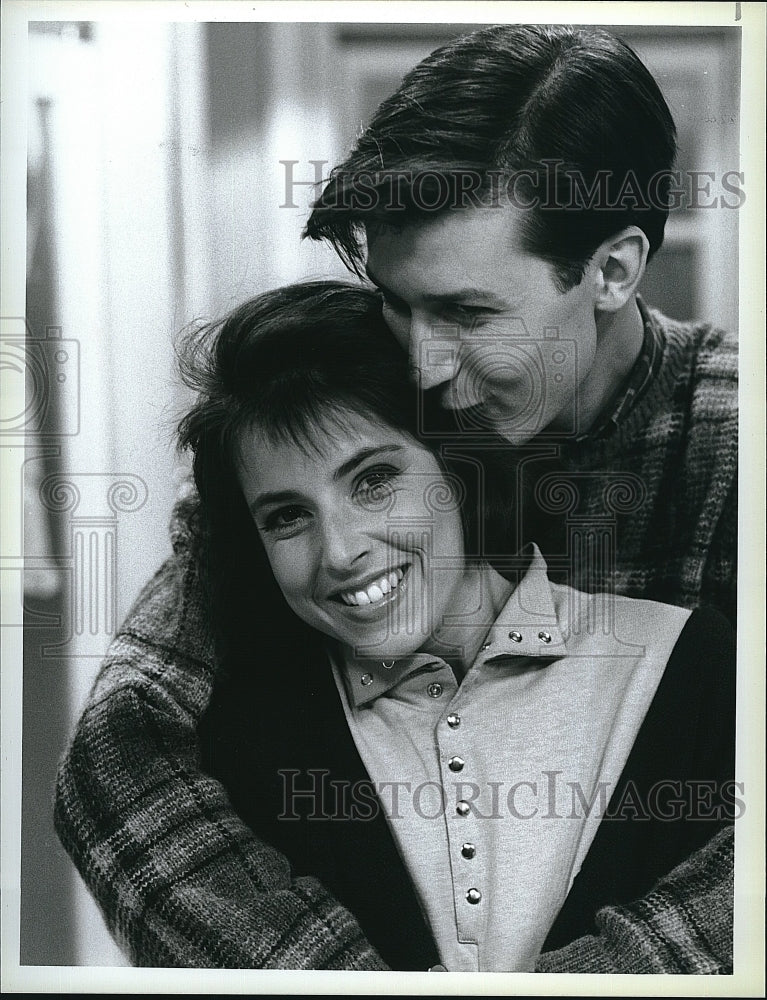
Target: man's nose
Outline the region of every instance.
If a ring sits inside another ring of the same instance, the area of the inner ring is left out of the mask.
[[[460,339],[452,328],[441,326],[435,322],[433,317],[414,312],[411,319],[409,343],[411,363],[418,370],[421,390],[428,390],[452,382],[460,369],[459,358]]]
[[[339,503],[334,510],[328,512],[322,519],[322,561],[325,571],[335,577],[342,577],[360,561],[364,559],[369,550],[369,541],[358,516],[345,505]]]

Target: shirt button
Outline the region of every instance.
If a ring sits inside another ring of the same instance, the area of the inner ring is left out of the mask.
[[[545,631],[540,631],[538,635],[539,640],[547,644],[551,642],[552,639],[551,634]]]
[[[427,691],[428,695],[433,698],[438,698],[442,695],[443,691],[443,686],[438,682],[434,682],[428,685]]]
[[[373,676],[368,673],[362,675],[360,679],[363,686],[369,686],[373,681]]]
[[[457,728],[461,723],[461,718],[456,714],[451,714],[447,716],[447,723],[450,728]]]
[[[468,843],[464,843],[461,850],[462,856],[467,859],[471,859],[475,857],[476,853],[476,849],[474,844]]]
[[[456,805],[456,813],[461,816],[467,816],[470,811],[470,805],[466,801],[460,800]]]
[[[466,893],[466,898],[469,903],[474,905],[478,904],[481,900],[482,896],[480,891],[475,888],[470,888]]]
[[[509,639],[516,643],[521,643],[523,637],[519,631],[514,630],[509,633]]]
[[[463,768],[466,762],[459,756],[455,756],[449,759],[448,765],[451,771],[456,772],[460,772]]]

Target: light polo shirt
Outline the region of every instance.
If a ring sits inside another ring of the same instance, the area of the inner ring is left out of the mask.
[[[587,595],[548,581],[546,563],[535,545],[529,567],[489,631],[479,653],[460,684],[444,659],[422,653],[393,662],[370,661],[347,665],[332,656],[334,676],[356,747],[375,787],[443,963],[449,971],[530,971],[585,857],[689,611],[657,603],[604,595]]]

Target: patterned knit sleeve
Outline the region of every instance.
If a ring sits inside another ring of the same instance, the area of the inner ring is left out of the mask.
[[[690,405],[687,459],[689,486],[692,493],[705,492],[705,499],[701,502],[697,517],[694,554],[701,560],[700,590],[695,603],[713,605],[721,610],[734,628],[736,624],[738,509],[738,342],[736,334],[707,328],[706,335],[700,343],[696,358],[694,391]]]
[[[603,908],[597,913],[596,922],[599,933],[577,939],[561,949],[540,955],[535,971],[553,973],[675,974],[715,975],[732,973],[732,949],[734,866],[734,826],[724,828],[706,845],[660,880],[652,891],[633,904]]]
[[[700,599],[701,603],[711,604],[723,612],[734,629],[737,623],[737,557],[738,535],[738,507],[737,476],[734,476],[724,503],[721,515],[713,532],[704,570]]]
[[[103,912],[109,930],[136,966],[173,967],[376,970],[387,968],[350,914],[313,878],[293,878],[285,857],[258,839],[235,814],[221,785],[201,771],[196,728],[209,700],[213,681],[212,650],[201,613],[198,584],[193,564],[181,547],[148,584],[110,648],[58,774],[55,802],[55,830]]]

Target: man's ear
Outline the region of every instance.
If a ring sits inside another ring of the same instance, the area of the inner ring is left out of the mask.
[[[616,312],[625,305],[635,291],[644,274],[649,250],[649,242],[644,232],[636,226],[630,226],[602,243],[593,258],[598,267],[597,276],[597,292],[595,305],[596,309],[606,312]]]

